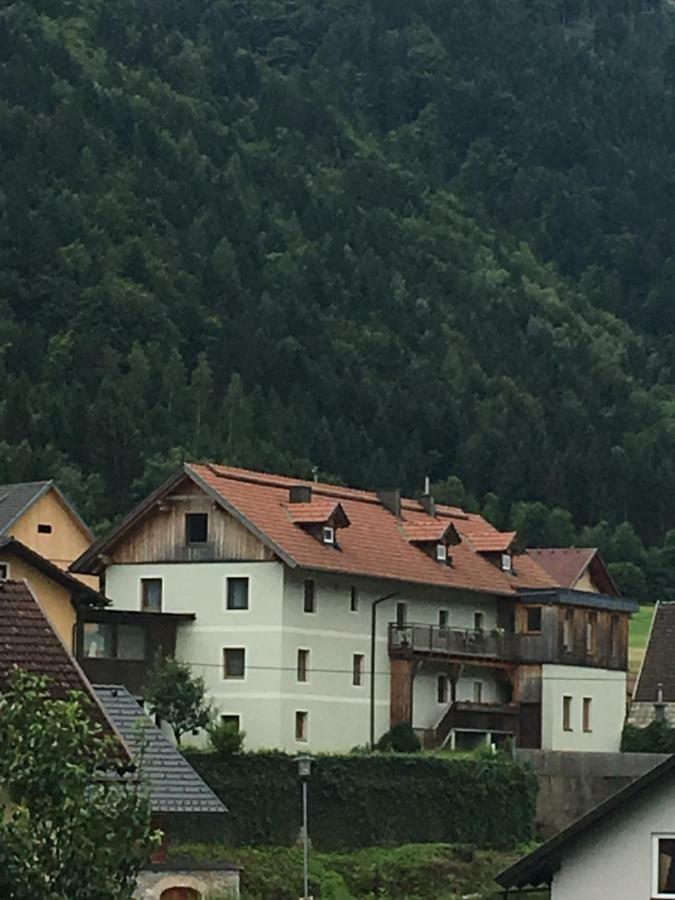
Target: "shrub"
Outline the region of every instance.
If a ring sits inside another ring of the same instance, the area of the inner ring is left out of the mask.
[[[221,756],[228,756],[242,752],[246,733],[240,730],[234,723],[220,721],[209,726],[208,731],[209,742],[211,747],[215,753]]]
[[[654,721],[644,728],[628,725],[624,727],[621,748],[623,752],[637,752],[670,754],[675,753],[675,729],[666,722]]]
[[[418,753],[421,749],[420,741],[412,727],[409,723],[402,722],[395,725],[379,739],[377,749],[381,751],[390,751],[402,753]]]

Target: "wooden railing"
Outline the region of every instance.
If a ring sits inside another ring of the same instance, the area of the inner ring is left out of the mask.
[[[447,628],[432,625],[412,624],[399,625],[395,623],[389,623],[389,651],[391,655],[405,655],[422,654],[436,656],[479,658],[519,662],[531,661],[536,662],[543,661],[543,646],[539,635],[527,635],[497,630],[487,631]]]

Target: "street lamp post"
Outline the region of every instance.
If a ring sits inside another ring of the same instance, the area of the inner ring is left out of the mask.
[[[308,883],[309,875],[308,865],[309,861],[308,813],[308,783],[311,773],[311,768],[313,760],[311,756],[305,755],[296,756],[296,761],[298,765],[298,772],[302,785],[302,823],[303,845],[303,900],[309,900],[309,887]]]

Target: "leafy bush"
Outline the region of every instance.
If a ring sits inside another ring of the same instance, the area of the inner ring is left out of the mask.
[[[313,767],[309,792],[311,835],[313,846],[321,851],[375,846],[441,842],[499,848],[531,840],[537,780],[530,769],[500,754],[489,758],[377,753],[365,756],[320,756]],[[225,759],[214,754],[190,754],[189,761],[229,808],[226,840],[231,845],[294,845],[300,830],[300,788],[294,758],[280,752],[234,754]],[[207,827],[193,832],[193,838],[205,841],[222,839]]]
[[[408,723],[402,722],[395,725],[381,737],[377,744],[377,749],[381,751],[390,751],[402,753],[418,753],[421,749],[420,741],[411,725]]]
[[[223,721],[211,724],[208,729],[209,743],[215,753],[224,756],[229,756],[242,751],[246,734],[246,732],[239,730],[237,726],[232,723]]]
[[[654,721],[644,728],[628,725],[624,727],[621,748],[623,752],[637,752],[670,754],[675,752],[675,729],[666,722]]]

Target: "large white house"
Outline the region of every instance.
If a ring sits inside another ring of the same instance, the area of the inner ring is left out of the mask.
[[[375,741],[394,723],[409,721],[428,745],[469,746],[514,737],[521,746],[589,750],[617,750],[624,716],[628,620],[635,604],[619,596],[563,588],[527,553],[517,552],[517,534],[499,532],[479,516],[434,503],[433,498],[402,499],[398,491],[370,492],[215,465],[186,464],[72,566],[75,572],[100,575],[112,610],[84,612],[79,624],[78,655],[91,678],[98,682],[122,682],[141,696],[149,663],[157,651],[186,660],[204,679],[217,712],[246,730],[248,747],[338,751]]]

